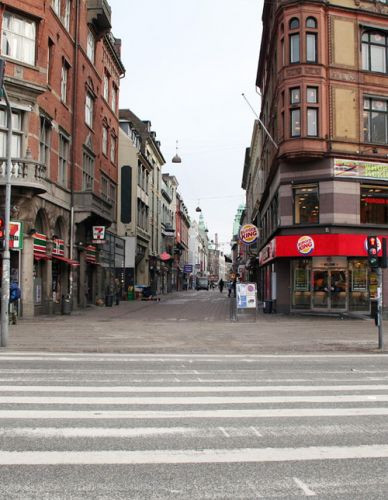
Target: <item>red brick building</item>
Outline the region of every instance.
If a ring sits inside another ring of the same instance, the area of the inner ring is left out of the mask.
[[[22,290],[22,308],[24,316],[59,311],[63,297],[70,294],[74,305],[83,306],[104,295],[107,284],[111,281],[112,268],[103,263],[112,261],[106,248],[93,245],[92,226],[115,227],[116,207],[119,83],[124,71],[120,58],[120,44],[111,33],[111,10],[106,0],[55,0],[44,2],[37,0],[7,0],[0,4],[1,42],[1,56],[6,62],[5,86],[13,109],[12,186],[11,219],[23,223],[23,248],[11,252],[11,278],[20,282]],[[2,140],[0,154],[0,186],[4,185],[5,141],[7,126],[3,100],[0,106]],[[0,203],[4,203],[4,189]],[[102,265],[98,266],[98,254]]]

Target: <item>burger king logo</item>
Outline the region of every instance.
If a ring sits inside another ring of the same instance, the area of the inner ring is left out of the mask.
[[[310,236],[302,236],[298,239],[297,244],[297,249],[299,253],[303,255],[307,255],[311,253],[314,249],[315,246],[314,241]]]
[[[239,237],[241,242],[247,245],[250,245],[256,242],[258,237],[258,231],[257,227],[252,224],[245,224],[240,228]]]

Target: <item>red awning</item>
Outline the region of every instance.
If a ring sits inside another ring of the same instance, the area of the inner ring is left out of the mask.
[[[34,252],[34,260],[38,261],[43,260],[51,260],[51,257],[47,255],[42,253]]]
[[[80,264],[79,262],[62,256],[56,255],[51,256],[55,259],[59,260],[68,264],[72,266],[79,266]]]

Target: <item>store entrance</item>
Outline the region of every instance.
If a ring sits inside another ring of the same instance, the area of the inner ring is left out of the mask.
[[[312,297],[312,308],[322,310],[322,309],[339,311],[347,309],[347,292],[348,286],[347,271],[344,269],[322,269],[324,270],[315,269],[312,273],[312,286],[313,290]]]

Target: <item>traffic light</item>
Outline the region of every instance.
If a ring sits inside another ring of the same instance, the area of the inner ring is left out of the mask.
[[[377,237],[375,236],[368,236],[367,239],[367,244],[368,262],[371,268],[375,268],[379,267],[378,250],[378,246]]]
[[[5,240],[5,235],[4,220],[1,216],[0,218],[0,250],[3,250],[4,248]]]

